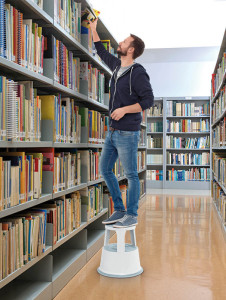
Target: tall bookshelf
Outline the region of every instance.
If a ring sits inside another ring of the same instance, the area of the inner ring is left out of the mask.
[[[156,106],[161,100],[163,107],[163,115],[160,117],[150,117],[150,122],[155,122],[155,120],[162,120],[163,124],[163,133],[147,133],[149,134],[162,136],[163,140],[163,145],[162,149],[151,149],[147,148],[148,153],[162,153],[163,155],[162,164],[156,166],[153,164],[148,165],[148,169],[160,168],[161,167],[163,171],[163,178],[162,182],[155,180],[147,179],[147,187],[151,188],[178,189],[210,189],[210,180],[198,180],[192,179],[184,181],[181,180],[173,181],[168,180],[169,172],[171,169],[186,171],[192,168],[197,168],[198,170],[203,167],[204,171],[208,169],[210,175],[211,150],[207,146],[205,149],[193,147],[189,148],[181,147],[181,143],[179,147],[169,147],[169,141],[170,137],[177,138],[182,138],[183,140],[187,138],[206,138],[210,141],[210,130],[200,131],[197,127],[197,130],[192,130],[192,132],[182,132],[170,130],[167,130],[167,124],[172,121],[177,122],[196,122],[200,122],[200,120],[206,120],[210,124],[211,115],[200,115],[198,114],[190,116],[190,112],[184,115],[180,113],[173,115],[169,115],[169,102],[182,104],[192,104],[196,107],[209,104],[211,103],[209,97],[169,97],[167,98],[156,98],[155,101]],[[168,159],[174,155],[176,156],[179,154],[181,155],[180,160],[182,156],[189,153],[194,159],[195,155],[201,155],[205,152],[204,156],[209,156],[209,162],[201,166],[200,162],[195,164],[193,162],[191,165],[178,163],[178,161],[174,161],[174,163],[169,163]],[[188,121],[182,121],[184,120],[190,120]]]
[[[53,299],[68,282],[90,259],[103,245],[104,239],[104,226],[101,222],[109,216],[109,203],[104,198],[103,209],[91,219],[87,219],[87,210],[85,205],[81,210],[81,225],[67,235],[60,239],[54,244],[52,239],[53,233],[53,227],[48,226],[46,232],[45,251],[11,273],[0,281],[0,299]],[[50,95],[59,93],[64,97],[72,98],[76,100],[76,105],[87,107],[107,115],[108,111],[109,98],[107,96],[103,104],[88,96],[88,92],[87,85],[80,81],[80,90],[76,91],[65,86],[56,81],[54,78],[52,69],[53,65],[51,61],[45,61],[44,66],[43,75],[32,71],[3,57],[0,56],[0,71],[2,75],[16,81],[32,81],[35,87],[38,91],[39,95]],[[72,51],[75,57],[79,57],[81,61],[90,61],[92,65],[102,71],[106,78],[110,78],[112,73],[108,67],[95,55],[89,51],[87,38],[82,37],[80,42],[69,34],[56,20],[54,14],[54,5],[55,1],[49,0],[43,0],[43,8],[40,8],[33,0],[22,0],[20,1],[11,0],[6,1],[22,12],[24,19],[32,19],[48,32],[64,43],[65,46]],[[98,183],[104,184],[103,178],[91,181],[83,180],[86,178],[84,169],[82,172],[83,179],[81,183],[53,194],[53,174],[47,172],[43,172],[43,183],[42,196],[36,199],[0,211],[0,221],[6,217],[10,218],[17,213],[22,213],[26,210],[36,207],[40,204],[45,204],[47,201],[68,195],[76,191],[83,190]],[[47,122],[42,126],[41,135],[41,141],[35,142],[22,142],[0,141],[0,147],[3,152],[10,150],[25,149],[32,151],[38,148],[50,148],[68,151],[75,149],[83,150],[92,149],[101,149],[103,144],[88,143],[84,137],[86,132],[82,129],[82,137],[80,143],[58,143],[54,142],[52,134],[53,130],[53,123]],[[102,39],[110,39],[113,47],[117,49],[117,42],[99,17],[97,30]],[[146,174],[146,167],[139,169],[139,178],[145,180]],[[145,116],[142,125],[146,139],[146,118]],[[141,143],[138,149],[146,152],[146,145]],[[82,5],[83,10],[88,2],[78,0]],[[125,180],[125,176],[119,176],[118,181]],[[141,200],[145,193],[141,194]]]
[[[211,142],[212,155],[212,159],[211,170],[212,174],[211,187],[211,194],[215,210],[218,217],[225,237],[226,237],[226,190],[225,171],[224,164],[225,166],[226,148],[226,137],[225,133],[226,123],[226,97],[225,93],[226,85],[226,30],[225,30],[222,42],[215,67],[212,75],[211,86],[211,113],[212,117],[211,128],[212,144]]]

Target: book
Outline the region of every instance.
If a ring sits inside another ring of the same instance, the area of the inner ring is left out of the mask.
[[[89,28],[89,23],[90,21],[93,22],[96,20],[100,13],[98,10],[94,9],[90,6],[88,6],[82,11],[81,18],[81,23],[83,27]]]

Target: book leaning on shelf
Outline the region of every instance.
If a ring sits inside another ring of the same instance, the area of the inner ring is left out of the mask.
[[[226,152],[216,152],[218,153],[213,152],[212,155],[212,169],[214,173],[214,175],[219,182],[225,187],[226,187]]]
[[[111,41],[109,40],[101,40],[102,43],[107,51],[116,57],[118,57],[118,55],[115,51],[115,50],[111,45]]]
[[[225,147],[226,145],[226,117],[224,117],[212,130],[212,143],[213,147]]]
[[[5,4],[5,0],[0,0],[0,19],[2,23],[1,28],[6,30],[0,30],[0,56],[4,57],[9,60],[18,64],[30,70],[38,73],[43,74],[43,62],[44,42],[44,38],[42,34],[42,27],[40,27],[30,19],[24,19],[22,13],[10,4]]]
[[[0,140],[5,141],[40,141],[41,137],[41,99],[37,94],[37,90],[33,88],[33,81],[24,81],[16,82],[7,78],[3,76],[0,76],[0,120],[1,118],[0,127]]]
[[[155,105],[147,110],[147,115],[148,117],[159,116],[163,116],[163,104],[161,103],[157,103],[159,104],[153,104]]]
[[[146,152],[144,151],[138,151],[137,158],[137,170],[140,171],[145,168],[146,164]]]

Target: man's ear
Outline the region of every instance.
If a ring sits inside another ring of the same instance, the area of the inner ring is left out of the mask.
[[[130,47],[129,49],[129,53],[133,53],[135,49],[133,48],[135,47]]]

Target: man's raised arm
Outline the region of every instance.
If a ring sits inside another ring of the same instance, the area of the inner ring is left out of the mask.
[[[97,25],[97,20],[99,19],[97,19],[93,22],[89,22],[91,31],[92,33],[93,40],[97,51],[97,53],[100,57],[105,63],[113,72],[115,68],[117,68],[115,67],[121,64],[120,59],[109,53],[105,48],[100,40],[99,36],[96,29]]]

